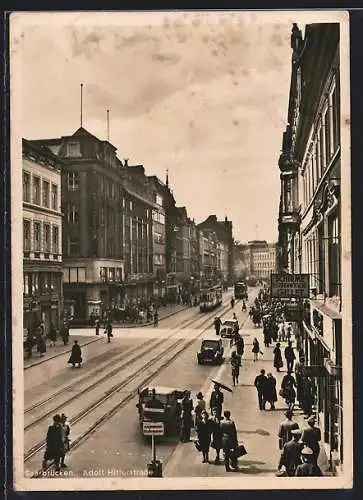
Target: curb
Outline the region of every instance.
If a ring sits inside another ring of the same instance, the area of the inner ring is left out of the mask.
[[[51,359],[53,359],[65,354],[69,353],[72,349],[71,348],[66,350],[40,360],[31,364],[24,366],[24,370],[26,370],[33,367],[41,364]],[[95,338],[86,342],[81,345],[81,347],[83,347],[100,340],[101,338],[100,336],[99,338]]]
[[[71,348],[40,360],[31,364],[24,366],[24,370],[37,366],[45,362],[71,352]],[[188,308],[189,307],[184,308],[167,314],[158,320],[159,322],[180,312]],[[129,328],[144,327],[153,325],[153,321],[148,323],[146,323],[139,325],[133,325],[121,327],[122,328]],[[82,344],[81,347],[83,347],[100,340],[103,337],[98,337]],[[71,328],[74,330],[85,328],[83,326],[78,328]]]

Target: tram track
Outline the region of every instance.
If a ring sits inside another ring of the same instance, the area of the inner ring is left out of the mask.
[[[142,366],[142,370],[138,369],[129,375],[121,382],[115,384],[99,398],[81,410],[77,412],[75,416],[70,419],[70,424],[73,426],[81,421],[106,403],[110,402],[115,395],[126,388],[141,376],[149,369],[156,365],[158,367],[145,377],[138,381],[134,387],[129,388],[127,396],[120,401],[112,403],[110,409],[104,414],[94,416],[95,421],[90,427],[85,429],[71,444],[72,449],[86,438],[105,421],[129,402],[134,397],[137,392],[138,387],[146,384],[156,376],[180,354],[199,338],[208,328],[204,328],[199,334],[186,342],[182,339],[177,340]],[[194,317],[185,322],[184,326],[165,338],[153,340],[146,348],[122,365],[112,370],[112,374],[115,375],[135,361],[139,360],[153,348],[154,349],[168,341],[192,324],[197,329],[203,328],[205,324],[210,322],[211,318],[215,312],[214,312],[203,318],[203,321],[196,327]],[[42,415],[35,422],[28,425],[26,431],[37,425],[38,425],[52,413],[61,407],[63,408],[84,395],[85,391],[80,394],[74,395],[65,402]],[[40,452],[45,445],[44,439],[34,445],[25,453],[24,460],[26,462]],[[108,374],[88,386],[86,391],[92,391],[104,381],[110,378],[111,374]],[[60,391],[59,392],[32,406],[38,407],[54,399]],[[228,303],[217,312],[221,314],[230,308]],[[131,355],[129,352],[123,356]],[[140,349],[140,345],[134,351]]]

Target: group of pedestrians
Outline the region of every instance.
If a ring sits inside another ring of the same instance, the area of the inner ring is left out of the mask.
[[[196,397],[196,401],[194,405],[190,397],[190,393],[186,391],[182,403],[182,409],[181,418],[182,420],[180,442],[190,442],[191,430],[194,426],[196,433],[196,438],[195,445],[197,449],[202,455],[202,463],[210,463],[210,448],[215,449],[215,454],[214,463],[217,464],[221,463],[221,451],[223,451],[223,458],[226,471],[238,470],[238,466],[237,462],[241,448],[238,444],[237,433],[235,422],[231,418],[231,413],[228,409],[223,411],[224,395],[219,384],[216,383],[210,397],[208,413],[203,395],[200,391]]]
[[[291,477],[295,476],[306,477],[316,477],[323,476],[322,472],[317,462],[320,451],[321,431],[316,425],[316,419],[312,416],[307,420],[308,426],[306,429],[300,429],[298,423],[293,420],[293,413],[290,409],[285,412],[286,420],[281,423],[278,432],[279,446],[281,454],[278,466],[278,476],[284,467],[283,474]]]
[[[43,470],[47,469],[49,465],[49,462],[53,462],[55,467],[56,472],[59,472],[61,468],[67,468],[65,461],[65,457],[70,448],[70,425],[65,414],[63,412],[61,415],[57,414],[53,417],[53,424],[49,426],[46,438],[46,448],[42,465]]]
[[[50,322],[48,330],[47,332],[44,321],[42,321],[34,327],[27,327],[27,335],[24,341],[24,352],[26,352],[28,358],[32,358],[34,346],[40,357],[44,357],[47,350],[47,338],[49,341],[49,348],[56,347],[57,340],[59,335],[64,345],[67,345],[69,340],[69,326],[67,322],[63,321],[58,333],[53,322]]]

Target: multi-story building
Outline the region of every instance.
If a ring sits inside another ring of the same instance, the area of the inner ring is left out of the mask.
[[[225,217],[225,221],[218,221],[216,215],[210,215],[207,219],[198,225],[198,229],[204,229],[215,233],[217,240],[225,245],[219,247],[220,252],[229,252],[227,257],[225,253],[221,254],[220,261],[223,263],[228,262],[227,281],[231,285],[234,281],[234,266],[233,262],[234,256],[234,248],[233,229],[232,222]],[[220,273],[224,275],[225,271],[221,269]],[[221,264],[224,270],[224,264]]]
[[[202,288],[216,284],[221,281],[218,272],[218,241],[216,233],[209,229],[203,229],[199,228],[199,250],[200,272],[200,280]]]
[[[281,191],[279,221],[279,270],[291,273],[308,273],[310,277],[310,298],[305,301],[299,341],[300,347],[304,352],[306,365],[305,372],[314,378],[317,391],[316,409],[325,445],[332,463],[343,462],[343,408],[341,371],[342,367],[342,300],[341,267],[340,141],[339,24],[312,24],[306,26],[304,38],[297,25],[293,26],[291,39],[292,53],[292,68],[288,115],[288,125],[283,138],[283,148],[279,163],[281,175]]]
[[[47,331],[51,322],[58,328],[62,312],[62,228],[61,195],[61,161],[48,150],[37,145],[30,141],[23,139],[22,144],[23,170],[23,279],[24,283],[23,292],[23,327],[33,329],[43,320]]]
[[[265,240],[254,240],[249,242],[246,244],[240,244],[235,247],[235,270],[236,276],[240,279],[254,278],[258,280],[269,280],[271,273],[275,273],[277,268],[277,256],[276,243],[269,243]]]

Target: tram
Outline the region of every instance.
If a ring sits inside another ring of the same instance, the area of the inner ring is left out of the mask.
[[[245,299],[247,296],[248,291],[247,286],[245,282],[236,282],[234,286],[234,297],[237,299]]]
[[[222,287],[218,285],[207,288],[200,289],[200,311],[203,312],[209,311],[214,309],[222,304]]]

